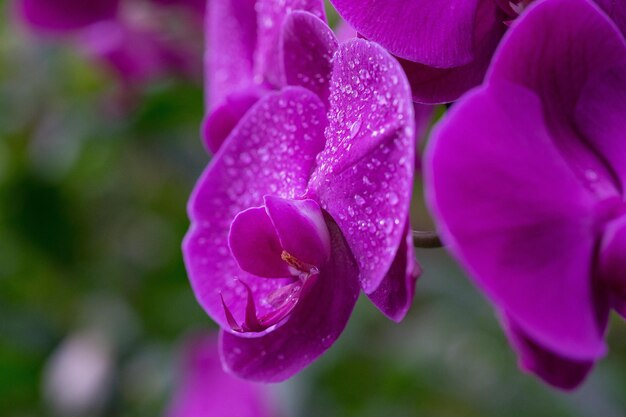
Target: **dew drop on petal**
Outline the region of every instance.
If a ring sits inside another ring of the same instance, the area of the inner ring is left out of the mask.
[[[365,203],[365,202],[364,198],[357,194],[354,197],[355,203],[360,206],[364,205]]]

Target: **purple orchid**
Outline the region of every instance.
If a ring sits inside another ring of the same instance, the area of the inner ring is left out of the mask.
[[[141,2],[134,0],[92,0],[88,1],[80,0],[14,0],[14,6],[18,16],[33,30],[43,34],[57,34],[62,35],[85,28],[92,24],[116,18],[120,13],[121,6]],[[153,4],[165,7],[178,6],[184,7],[194,11],[196,15],[204,16],[205,0],[152,0]]]
[[[183,348],[178,379],[172,400],[165,414],[166,417],[274,417],[278,415],[269,402],[268,396],[265,387],[247,382],[226,374],[222,369],[219,357],[216,337],[208,334],[194,336],[185,341]]]
[[[408,216],[413,179],[415,152],[415,122],[409,86],[399,64],[379,46],[357,38],[338,46],[330,29],[318,17],[306,12],[292,12],[284,22],[281,55],[287,83],[300,84],[264,95],[243,117],[229,135],[196,186],[188,206],[192,225],[183,245],[184,257],[193,288],[204,309],[222,327],[221,345],[224,364],[233,372],[248,379],[273,382],[288,378],[313,361],[333,344],[345,327],[361,287],[379,309],[393,320],[400,321],[410,306],[419,269],[414,260]]]
[[[193,77],[195,66],[194,60],[189,58],[194,54],[191,48],[175,47],[164,40],[157,31],[147,28],[135,28],[117,20],[109,20],[96,23],[81,31],[75,39],[78,47],[86,55],[108,67],[112,71],[118,74],[121,80],[129,86],[166,75],[173,72]]]
[[[180,16],[191,22],[191,31],[201,29],[202,11],[198,3],[190,0],[153,1],[154,5],[128,0],[123,1],[117,0],[80,1],[70,0],[15,0],[16,15],[29,29],[41,36],[55,35],[69,38],[81,51],[95,60],[100,61],[116,73],[130,87],[137,83],[156,78],[171,73],[180,74],[190,78],[197,78],[200,58],[192,42],[181,42],[164,35],[162,27],[166,26],[158,9],[166,6],[180,6],[191,10],[190,16]],[[188,37],[193,38],[191,32]]]
[[[519,355],[521,366],[557,387],[568,389],[578,386],[606,349],[603,339],[611,306],[623,315],[626,298],[626,147],[623,118],[626,113],[626,41],[616,26],[602,10],[589,0],[545,0],[532,5],[508,33],[495,57],[484,85],[462,98],[436,130],[425,159],[428,197],[445,242],[501,313],[506,330]]]
[[[281,2],[270,0],[225,0],[217,2],[210,2],[207,14],[205,69],[207,114],[203,123],[202,134],[206,148],[215,153],[232,130],[250,108],[264,95],[288,85],[302,85],[321,94],[327,90],[327,80],[318,78],[303,80],[289,77],[290,72],[285,70],[284,65],[298,64],[298,60],[287,63],[281,57],[282,43],[290,39],[284,39],[283,32],[286,17],[293,11],[307,11],[325,21],[324,4],[323,0],[288,0]],[[425,126],[432,113],[431,106],[415,106],[418,127]],[[357,34],[342,21],[337,28],[337,35],[340,41],[347,41]],[[328,62],[328,57],[311,56],[311,62],[306,65]],[[300,50],[293,52],[301,55],[310,53],[304,45]],[[316,42],[314,32],[310,42]],[[333,38],[323,42],[338,42]]]
[[[377,0],[331,0],[341,15],[363,36],[379,43],[400,59],[412,87],[414,101],[432,104],[454,101],[469,89],[481,83],[496,48],[509,25],[533,0],[405,0],[399,1]],[[596,0],[598,4],[626,31],[626,3],[613,0]]]
[[[210,2],[207,11],[205,70],[207,115],[202,128],[205,147],[215,153],[235,126],[247,111],[266,93],[287,86],[279,53],[283,22],[288,14],[297,10],[309,12],[325,20],[324,4],[322,0],[287,0],[280,2],[272,0],[223,0]]]
[[[55,33],[62,34],[67,32],[85,28],[91,24],[104,20],[111,19],[116,16],[120,4],[120,0],[93,0],[89,1],[79,0],[19,0],[15,2],[15,6],[17,13],[28,25],[32,29],[42,33]]]

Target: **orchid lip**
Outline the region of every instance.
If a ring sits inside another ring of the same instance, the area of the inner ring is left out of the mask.
[[[272,289],[263,290],[253,289],[244,280],[236,279],[244,288],[242,311],[238,313],[244,318],[237,322],[227,303],[222,300],[225,317],[231,330],[240,333],[260,333],[288,318],[307,290],[316,280],[311,278],[320,274],[320,270],[330,258],[330,239],[321,208],[314,200],[294,200],[265,195],[265,206],[253,207],[239,213],[232,222],[229,238],[229,243],[232,255],[243,271],[255,277],[274,281]]]
[[[283,286],[268,295],[266,302],[276,310],[259,317],[257,313],[256,303],[251,289],[244,281],[236,280],[243,285],[247,294],[246,312],[244,321],[239,325],[222,297],[221,298],[222,304],[227,321],[232,330],[238,333],[255,333],[262,332],[277,324],[289,316],[298,303],[304,290],[313,284],[309,278],[319,275],[319,271],[318,267],[303,262],[286,251],[283,250],[281,257],[288,265],[293,274],[293,282]]]

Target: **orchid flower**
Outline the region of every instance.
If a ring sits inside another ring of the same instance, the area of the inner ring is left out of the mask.
[[[294,10],[307,11],[325,20],[324,4],[322,0],[287,0],[280,2],[269,0],[223,0],[209,2],[207,13],[205,69],[207,115],[202,128],[203,137],[206,148],[215,153],[228,135],[243,116],[258,99],[268,92],[285,86],[284,73],[279,55],[279,39],[285,17]]]
[[[222,369],[218,353],[217,338],[210,334],[202,335],[198,334],[186,340],[183,346],[174,394],[165,414],[166,417],[274,417],[278,415],[271,405],[265,387],[241,380],[225,373]]]
[[[188,17],[192,22],[190,26],[195,26],[200,30],[202,8],[197,3],[190,0],[155,0],[153,5],[127,0],[99,0],[91,1],[59,0],[15,0],[16,17],[30,29],[39,36],[59,36],[68,38],[81,52],[95,60],[103,63],[117,74],[128,86],[171,73],[180,74],[191,78],[196,77],[200,59],[193,47],[170,38],[163,34],[158,9],[168,6],[179,5],[192,11]]]
[[[207,14],[205,69],[207,115],[203,123],[202,134],[206,148],[215,153],[232,130],[250,108],[255,103],[264,95],[288,85],[293,85],[294,80],[287,78],[288,74],[283,63],[280,56],[280,47],[285,19],[292,11],[307,11],[325,21],[324,2],[321,0],[289,0],[278,2],[271,0],[224,0],[209,3]],[[416,106],[415,110],[418,126],[425,126],[432,113],[431,106]],[[337,28],[337,35],[341,41],[346,41],[356,36],[356,32],[342,21]],[[319,79],[310,79],[306,86],[311,89],[325,91],[327,80]],[[306,47],[297,53],[309,54]],[[322,57],[321,63],[328,62],[328,57]]]
[[[500,312],[506,331],[520,358],[521,367],[559,388],[570,389],[581,383],[595,362],[606,353],[604,337],[611,306],[623,315],[626,302],[626,146],[624,123],[626,111],[626,40],[607,14],[589,0],[545,0],[532,5],[513,26],[496,54],[484,85],[461,98],[437,129],[427,151],[426,168],[428,198],[445,243]]]
[[[151,28],[143,28],[133,27],[118,20],[106,20],[91,25],[78,33],[75,39],[78,48],[87,56],[103,64],[119,76],[121,80],[130,86],[149,80],[153,80],[171,73],[176,73],[193,78],[196,72],[196,65],[193,48],[188,48],[184,46],[175,46],[162,38],[158,31]]]
[[[409,85],[399,64],[378,45],[357,38],[339,45],[329,27],[315,15],[305,12],[291,12],[283,26],[281,53],[285,78],[289,86],[263,96],[247,112],[231,132],[196,185],[188,206],[192,225],[182,248],[191,283],[201,305],[222,329],[221,346],[224,365],[240,377],[273,383],[291,377],[328,349],[341,334],[351,314],[361,288],[384,314],[399,322],[410,306],[419,269],[414,260],[408,216],[415,160],[415,123]]]
[[[24,20],[27,25],[34,30],[43,34],[61,34],[81,29],[100,21],[114,18],[118,12],[120,0],[93,0],[89,1],[79,0],[16,0],[15,5],[17,15]]]
[[[119,14],[122,6],[135,3],[135,0],[92,0],[88,1],[78,0],[13,0],[16,13],[32,29],[43,34],[65,34],[72,31],[83,29],[92,24],[116,18]],[[163,7],[179,6],[188,8],[200,16],[204,16],[205,0],[151,0],[154,4]]]
[[[363,36],[379,43],[400,59],[412,87],[414,101],[431,104],[450,102],[457,99],[465,92],[481,83],[496,48],[511,22],[535,0],[412,0],[395,1],[383,0],[330,0],[340,14]],[[596,0],[598,4],[626,31],[626,2],[612,0]]]

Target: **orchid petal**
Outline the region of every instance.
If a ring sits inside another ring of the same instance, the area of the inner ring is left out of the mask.
[[[226,320],[232,330],[239,332],[243,332],[243,327],[237,321],[230,310],[223,298],[223,296],[220,296],[222,303]],[[246,307],[246,314],[247,316],[248,307]],[[249,298],[249,293],[248,296]]]
[[[405,59],[441,68],[447,68],[468,63],[473,57],[474,40],[473,36],[474,22],[480,0],[405,0],[390,2],[386,0],[331,0],[334,6],[345,20],[360,33],[366,37],[380,44],[395,55]]]
[[[603,12],[589,0],[553,0],[545,2],[535,2],[514,24],[503,40],[495,56],[488,78],[492,80],[505,80],[526,87],[539,96],[544,106],[544,112],[549,128],[555,135],[555,140],[571,143],[567,130],[572,128],[571,121],[575,120],[574,113],[584,87],[592,77],[608,73],[626,64],[626,47],[625,40]],[[558,146],[568,146],[560,142]],[[552,23],[559,20],[558,26]]]
[[[334,27],[334,32],[337,39],[339,43],[343,43],[348,41],[356,37],[357,37],[357,33],[355,29],[350,26],[345,20],[339,18],[339,20]]]
[[[607,225],[601,242],[599,254],[600,272],[600,277],[602,281],[608,285],[618,299],[626,300],[626,203],[622,203],[622,215]]]
[[[283,24],[286,17],[293,11],[300,10],[309,12],[326,21],[325,17],[324,4],[323,0],[284,0],[280,1],[272,0],[257,0],[256,5],[258,20],[258,41],[255,56],[255,74],[268,84],[275,87],[281,87],[284,79],[283,68],[280,55],[280,44],[279,40],[283,29]]]
[[[626,153],[625,149],[626,137],[626,131],[624,127],[624,118],[626,114],[626,45],[625,43],[623,66],[617,66],[609,71],[600,73],[590,78],[583,90],[576,108],[576,123],[579,130],[585,137],[585,139],[610,168],[610,175],[622,191],[626,191]]]
[[[494,52],[507,27],[500,22],[495,22],[481,38],[476,47],[474,59],[467,64],[446,68],[439,68],[401,59],[399,60],[406,74],[411,86],[414,101],[419,103],[432,104],[448,103],[456,100],[463,94],[472,88],[482,83]]]
[[[498,82],[471,93],[455,106],[437,130],[427,152],[425,168],[428,201],[438,222],[443,240],[468,270],[475,281],[501,310],[506,311],[525,333],[539,344],[556,353],[576,360],[593,360],[605,353],[602,322],[607,313],[606,303],[597,300],[590,275],[596,236],[595,210],[597,197],[581,184],[562,156],[545,124],[539,98],[528,90],[513,84]]]
[[[549,384],[564,390],[572,390],[578,386],[583,382],[594,365],[594,361],[590,360],[575,360],[564,357],[547,350],[539,345],[531,339],[510,319],[504,318],[504,323],[505,331],[511,343],[519,355],[519,365],[522,370],[536,375]]]
[[[89,1],[79,0],[17,0],[16,7],[19,15],[27,22],[29,26],[38,31],[52,33],[61,33],[84,28],[93,23],[114,18],[119,8],[119,0],[93,0]]]
[[[377,289],[368,296],[378,309],[393,321],[400,322],[406,315],[413,302],[415,290],[416,281],[421,273],[421,269],[415,260],[412,233],[408,216],[405,228],[406,238],[402,241],[395,258],[388,272]],[[401,280],[399,277],[405,277]]]
[[[298,260],[315,267],[321,267],[330,257],[330,238],[323,214],[318,204],[312,200],[287,200],[272,196],[265,196],[265,204],[267,213],[272,222],[283,249]]]
[[[557,0],[549,2],[539,2],[522,17],[503,42],[500,52],[495,56],[491,79],[506,79],[527,87],[540,96],[544,106],[544,114],[554,138],[564,155],[583,183],[601,198],[611,197],[616,194],[615,168],[602,159],[604,153],[615,149],[616,140],[605,137],[608,130],[614,129],[611,124],[601,128],[606,134],[599,138],[587,137],[582,141],[578,129],[590,129],[595,134],[594,122],[584,117],[584,109],[597,114],[597,102],[605,97],[596,97],[600,91],[590,93],[585,87],[591,82],[605,77],[626,65],[626,47],[623,38],[607,17],[593,3],[583,0],[568,1]],[[551,39],[540,48],[530,47],[529,39]],[[559,25],[548,24],[555,19],[560,19],[564,23]],[[607,108],[609,114],[601,117],[608,122],[613,117]],[[583,116],[577,110],[578,102],[583,110]],[[563,10],[568,12],[568,19],[563,19]],[[609,159],[620,158],[612,154]],[[581,118],[577,127],[577,115]],[[616,86],[619,91],[619,82]]]
[[[611,19],[620,29],[623,35],[626,36],[626,3],[622,1],[610,0],[594,0],[607,14]]]
[[[329,89],[328,84],[331,76],[332,68],[331,60],[338,46],[337,40],[327,24],[313,14],[306,12],[293,12],[286,19],[283,27],[282,42],[282,49],[285,81],[286,85],[300,85],[314,92],[327,104]]]
[[[175,386],[176,390],[165,414],[166,417],[204,417],[211,416],[266,417],[275,416],[273,408],[268,403],[266,390],[262,386],[243,381],[225,373],[221,366],[216,338],[211,335],[195,335],[184,343],[181,358],[180,368]]]
[[[243,90],[253,83],[254,71],[253,73],[254,52],[257,41],[257,16],[255,10],[255,0],[219,0],[208,2],[206,21],[206,47],[205,58],[206,100],[208,108],[212,108],[223,103],[226,97],[232,93]]]
[[[140,29],[130,26],[119,20],[107,20],[96,23],[81,31],[77,38],[78,45],[86,54],[102,62],[115,72],[128,84],[143,82],[171,73],[193,73],[191,62],[192,53],[167,42],[158,31],[147,29]]]
[[[243,331],[248,332],[260,332],[266,329],[261,323],[258,317],[256,304],[254,299],[254,295],[250,287],[246,283],[242,281],[242,285],[244,286],[246,292],[247,298]],[[272,314],[271,312],[267,314]]]
[[[242,91],[238,91],[225,97],[221,104],[215,107],[207,116],[204,121],[202,128],[202,136],[206,148],[215,154],[224,141],[246,113],[267,91],[260,87],[251,87]]]
[[[311,179],[309,195],[318,195],[323,207],[330,213],[343,231],[361,270],[360,281],[367,294],[376,290],[387,273],[405,236],[404,230],[413,186],[415,151],[415,132],[413,106],[407,81],[398,63],[378,45],[361,39],[355,39],[340,46],[335,58],[331,86],[329,121],[326,147],[318,157],[318,166]],[[404,273],[398,279],[405,281]]]
[[[316,280],[293,310],[288,321],[280,327],[259,337],[246,338],[223,332],[221,336],[221,345],[223,362],[230,371],[243,378],[254,381],[271,382],[280,382],[290,377],[308,365],[330,347],[337,339],[345,327],[353,309],[359,292],[358,268],[341,232],[329,217],[325,217],[331,238],[332,253],[331,258],[320,270],[319,275],[310,278]]]
[[[238,281],[246,282],[255,294],[255,299],[262,300],[292,280],[259,278],[241,271],[228,249],[228,238],[231,222],[239,212],[249,208],[263,206],[263,196],[270,194],[286,198],[293,198],[304,193],[309,175],[315,162],[315,156],[322,149],[324,142],[323,133],[326,121],[323,104],[313,93],[298,87],[289,87],[280,92],[269,94],[254,105],[232,132],[198,182],[190,199],[188,210],[192,225],[183,244],[184,257],[191,283],[198,300],[210,316],[225,328],[229,328],[222,306],[220,294],[237,319],[241,320],[245,312],[246,295]],[[258,306],[259,317],[266,315],[274,309],[260,302]]]
[[[241,269],[259,277],[274,278],[291,278],[291,274],[286,263],[281,258],[282,248],[275,228],[264,207],[246,209],[237,215],[231,225],[229,236],[229,246],[233,256]]]

